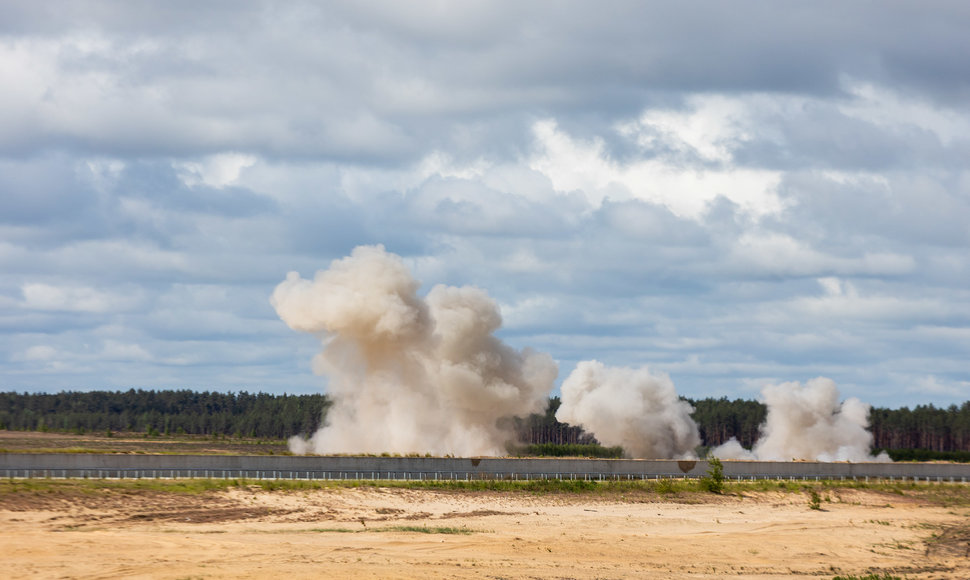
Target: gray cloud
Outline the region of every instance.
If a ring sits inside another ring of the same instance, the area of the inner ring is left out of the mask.
[[[762,3],[612,4],[479,2],[451,4],[218,2],[119,3],[90,1],[48,6],[8,1],[0,12],[0,231],[0,366],[7,388],[40,389],[136,386],[308,390],[319,384],[308,367],[316,342],[289,332],[265,302],[273,287],[292,269],[308,276],[359,245],[382,244],[405,261],[426,290],[437,284],[484,288],[503,308],[501,338],[517,349],[534,347],[557,358],[565,378],[580,359],[669,373],[685,396],[756,396],[762,385],[830,376],[844,393],[879,405],[970,399],[962,353],[970,351],[968,278],[970,111],[966,106],[970,71],[955,55],[968,54],[968,10],[957,2],[812,5],[812,9]]]
[[[450,130],[459,125],[490,134],[477,144],[499,153],[510,134],[499,120],[511,118],[521,123],[533,114],[577,118],[594,111],[607,121],[635,115],[656,92],[763,92],[842,96],[844,77],[862,78],[954,105],[967,90],[970,74],[953,56],[970,50],[964,33],[969,16],[960,4],[939,3],[923,10],[904,4],[881,6],[879,11],[840,3],[805,11],[789,6],[702,3],[675,7],[614,2],[608,11],[581,4],[485,4],[420,9],[384,3],[347,3],[326,8],[306,3],[131,4],[89,2],[55,15],[21,5],[13,5],[2,45],[4,60],[22,65],[9,68],[7,86],[18,86],[0,120],[7,136],[0,145],[11,151],[72,147],[115,154],[187,155],[231,149],[277,156],[384,162],[410,160],[423,144],[462,149]]]

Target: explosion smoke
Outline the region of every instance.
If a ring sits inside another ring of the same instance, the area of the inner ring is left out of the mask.
[[[472,455],[502,455],[510,434],[497,425],[500,418],[543,411],[558,371],[552,357],[531,350],[515,351],[491,334],[502,325],[498,306],[484,291],[470,287],[435,286],[423,299],[416,294],[419,286],[399,257],[386,252],[382,246],[356,247],[350,257],[334,261],[328,270],[318,272],[313,280],[305,280],[293,271],[275,290],[270,301],[283,321],[293,329],[320,335],[324,348],[313,360],[314,371],[327,376],[334,404],[327,414],[327,423],[308,439],[292,437],[289,446],[294,453],[322,453],[380,452]]]
[[[666,374],[652,374],[646,366],[639,369],[608,367],[597,361],[583,361],[562,384],[562,403],[556,415],[557,420],[580,426],[589,431],[604,445],[621,445],[629,456],[636,458],[664,459],[673,458],[695,458],[694,449],[701,443],[697,426],[690,416],[693,410],[689,404],[679,399],[671,380]]]
[[[885,451],[874,458],[869,452],[874,437],[867,431],[870,406],[856,398],[849,398],[840,404],[838,389],[833,381],[822,376],[808,381],[804,387],[798,381],[765,386],[761,392],[768,409],[765,421],[759,428],[760,436],[751,451],[745,450],[735,438],[712,450],[712,454],[723,459],[754,459],[768,461],[813,460],[821,461],[886,462],[891,461]]]
[[[281,319],[293,329],[320,335],[324,349],[313,360],[314,372],[329,376],[329,390],[334,402],[325,425],[308,439],[293,437],[289,446],[294,453],[432,453],[438,455],[501,455],[512,435],[500,419],[543,411],[558,370],[550,356],[527,349],[516,351],[492,335],[502,325],[498,307],[486,293],[478,288],[435,286],[423,299],[416,294],[420,286],[399,257],[386,252],[382,246],[361,246],[308,281],[291,271],[270,298]],[[621,445],[631,458],[693,458],[700,440],[690,404],[679,399],[670,377],[646,369],[607,367],[597,361],[583,361],[564,382],[557,420],[583,427],[606,445]],[[888,456],[871,457],[872,435],[866,430],[869,406],[852,397],[840,404],[838,390],[831,380],[817,377],[806,384],[790,383],[764,387],[762,394],[769,410],[754,448],[749,452],[733,439],[711,452],[722,459],[853,461],[889,461]]]

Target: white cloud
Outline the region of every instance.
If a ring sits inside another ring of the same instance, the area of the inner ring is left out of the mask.
[[[208,156],[198,161],[177,161],[172,163],[178,172],[179,177],[187,186],[191,187],[202,184],[218,188],[222,188],[237,182],[243,170],[256,164],[258,160],[257,156],[238,153],[228,152]]]
[[[763,274],[787,276],[815,276],[833,273],[844,275],[899,275],[913,272],[916,262],[909,256],[885,253],[866,253],[857,258],[846,258],[829,255],[815,249],[808,244],[783,233],[765,232],[752,232],[744,234],[738,238],[731,249],[731,261],[736,268],[746,272],[757,272]],[[831,282],[825,285],[826,289],[834,288]]]
[[[6,88],[0,94],[0,147],[4,146],[12,148],[19,142],[30,138],[32,134],[44,120],[36,110],[37,104],[43,102],[55,74],[52,64],[54,53],[50,46],[27,39],[10,39],[0,41],[0,84]]]
[[[530,168],[546,175],[552,182],[555,189],[562,192],[580,190],[593,197],[592,202],[597,204],[602,201],[602,190],[615,180],[616,171],[609,159],[606,158],[605,147],[602,139],[594,139],[586,142],[575,140],[561,131],[553,119],[536,122],[532,128],[536,140],[535,144],[537,151],[529,163]]]
[[[153,360],[151,354],[138,344],[128,343],[112,340],[106,340],[100,355],[102,359],[114,361],[139,362],[145,362]]]
[[[647,109],[635,121],[618,124],[618,133],[633,140],[641,147],[647,149],[666,149],[704,161],[727,163],[732,162],[734,150],[738,144],[749,139],[745,126],[751,122],[746,118],[748,105],[744,100],[718,95],[690,96],[685,110],[663,109]]]
[[[265,296],[286,271],[312,272],[361,244],[381,244],[403,256],[427,288],[439,283],[482,287],[504,305],[509,341],[546,350],[567,365],[593,357],[617,366],[661,365],[690,396],[753,394],[747,385],[828,375],[855,395],[882,397],[881,404],[949,397],[965,385],[970,309],[970,203],[968,78],[955,55],[970,49],[964,12],[847,4],[792,19],[786,7],[711,4],[701,11],[642,4],[547,6],[509,2],[364,8],[355,4],[286,4],[269,11],[253,4],[109,4],[81,2],[52,11],[8,10],[0,40],[0,320],[0,358],[10,361],[10,388],[162,384],[278,389],[318,387],[306,363],[314,342],[290,336],[269,310]],[[907,392],[920,377],[934,377],[942,386]],[[903,21],[913,31],[904,38],[893,33]]]
[[[666,146],[675,150],[700,152],[701,162],[692,162],[660,156],[649,156],[621,162],[610,159],[602,137],[584,141],[573,138],[561,130],[553,120],[535,123],[536,150],[528,162],[531,168],[547,176],[558,191],[582,190],[592,204],[599,205],[606,199],[638,199],[664,205],[680,217],[698,218],[716,198],[723,197],[735,202],[745,211],[759,217],[780,211],[783,207],[775,192],[781,176],[775,171],[739,167],[726,163],[711,168],[700,163],[709,156],[720,162],[729,162],[728,139],[706,135],[698,127],[673,125],[649,137],[651,146]],[[624,125],[619,132],[644,144],[644,137],[629,125]],[[718,127],[727,133],[727,125]],[[651,120],[649,111],[643,115]],[[735,138],[740,139],[742,135],[735,133]]]
[[[92,158],[80,162],[76,170],[78,174],[79,180],[88,182],[98,191],[106,193],[116,185],[121,175],[127,164],[124,160],[109,158]]]
[[[501,304],[500,310],[503,320],[503,328],[514,329],[531,326],[544,326],[549,320],[559,316],[562,305],[555,297],[534,296],[525,298],[510,304]]]
[[[826,295],[815,297],[800,297],[792,300],[786,305],[796,312],[796,316],[806,316],[813,320],[867,320],[887,323],[902,320],[943,320],[948,316],[955,314],[959,309],[935,299],[927,298],[909,298],[872,294],[861,294],[851,283],[843,282],[837,293],[832,293],[832,288],[826,287]]]
[[[970,381],[954,381],[952,382],[941,379],[933,375],[927,375],[917,379],[914,385],[907,389],[908,391],[925,395],[950,397],[962,399],[970,399]]]
[[[845,78],[843,82],[844,87],[854,98],[843,103],[838,108],[846,115],[873,123],[892,132],[914,128],[932,133],[946,145],[959,140],[966,141],[970,132],[970,117],[963,111],[942,106],[927,99],[902,94],[888,87],[857,79]]]
[[[41,361],[48,361],[55,360],[58,356],[58,352],[55,348],[48,345],[36,345],[28,348],[22,352],[15,355],[12,360],[19,361],[25,361],[30,362]]]
[[[21,288],[26,308],[39,310],[100,313],[117,312],[131,309],[139,305],[140,299],[136,290],[133,295],[120,294],[116,292],[105,291],[90,287],[80,286],[59,286],[42,283],[26,283]]]

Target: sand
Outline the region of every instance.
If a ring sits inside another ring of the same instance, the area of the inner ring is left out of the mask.
[[[67,497],[21,494],[0,495],[0,574],[7,578],[709,578],[745,578],[832,577],[838,574],[890,573],[908,578],[970,578],[970,506],[949,507],[905,496],[869,490],[840,489],[823,492],[822,510],[810,510],[807,494],[796,492],[761,492],[727,496],[687,492],[683,496],[507,493],[434,491],[379,488],[334,488],[288,492],[238,488],[198,495],[109,491]]]

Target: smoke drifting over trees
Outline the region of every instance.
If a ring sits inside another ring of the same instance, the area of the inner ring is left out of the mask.
[[[513,436],[509,419],[543,411],[557,375],[557,365],[549,355],[526,349],[518,352],[494,336],[502,321],[497,304],[481,289],[437,285],[424,297],[417,296],[419,285],[400,258],[377,246],[362,246],[307,281],[293,271],[275,290],[270,301],[283,321],[294,329],[320,336],[323,350],[313,360],[314,371],[327,376],[333,403],[323,427],[307,439],[295,436],[289,444],[295,453],[423,453],[463,455],[502,455]],[[691,405],[679,398],[670,377],[646,369],[610,368],[597,361],[582,361],[562,385],[562,403],[555,418],[590,431],[604,445],[620,445],[633,458],[692,458],[701,441]],[[832,380],[819,377],[802,386],[793,382],[764,388],[767,416],[752,452],[732,440],[713,451],[718,457],[780,460],[871,461],[872,435],[867,431],[869,406],[854,398],[839,404],[838,391]]]
[[[767,416],[760,428],[760,437],[750,452],[733,439],[711,451],[715,456],[726,459],[753,459],[775,461],[784,461],[796,459],[826,461],[889,461],[888,455],[872,456],[870,450],[874,437],[867,429],[870,406],[855,398],[850,398],[840,403],[838,390],[834,382],[824,376],[809,381],[803,386],[796,381],[763,387],[762,394],[767,406]]]
[[[639,369],[608,367],[597,361],[583,361],[562,384],[562,404],[555,417],[562,422],[579,425],[593,433],[603,445],[621,445],[630,456],[640,458],[694,458],[694,450],[701,442],[697,426],[691,418],[692,407],[678,397],[671,378],[664,374],[653,374],[645,367]]]

